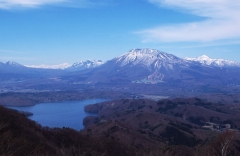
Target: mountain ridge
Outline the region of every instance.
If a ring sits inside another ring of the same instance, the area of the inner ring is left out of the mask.
[[[0,65],[1,79],[4,85],[10,80],[10,82],[18,83],[22,88],[42,88],[47,86],[52,89],[60,88],[64,91],[67,87],[69,90],[78,89],[82,87],[105,88],[112,88],[112,86],[122,90],[126,89],[130,91],[139,93],[145,91],[146,84],[158,84],[156,85],[149,85],[151,89],[149,92],[153,92],[152,90],[153,86],[157,92],[163,89],[166,91],[176,94],[179,90],[187,92],[213,92],[217,91],[226,92],[237,92],[240,85],[240,71],[238,66],[234,67],[230,66],[223,67],[206,65],[196,61],[192,61],[177,57],[177,56],[153,49],[133,49],[128,52],[120,56],[108,61],[104,64],[100,61],[102,64],[96,67],[90,68],[92,64],[90,63],[85,64],[87,68],[83,70],[79,70],[79,67],[75,70],[37,69],[23,67],[25,68],[20,68],[9,65],[8,69],[6,64]],[[31,80],[31,86],[27,85],[29,81],[24,80]],[[138,86],[142,86],[139,90],[134,88]],[[5,90],[9,90],[10,87],[5,86]],[[15,85],[7,84],[10,86],[15,88]]]
[[[212,66],[225,67],[240,67],[240,63],[238,62],[233,61],[229,60],[221,59],[215,59],[211,58],[206,55],[201,55],[203,56],[200,56],[196,58],[187,57],[184,59],[191,61],[195,61],[200,63],[204,65]]]
[[[133,49],[124,54],[114,58],[104,63],[103,61],[99,60],[89,60],[77,62],[70,67],[63,70],[57,70],[53,72],[48,69],[49,71],[45,69],[35,69],[26,67],[14,62],[9,62],[1,65],[1,71],[3,72],[12,73],[16,72],[20,74],[29,74],[29,77],[33,72],[36,78],[40,75],[48,72],[48,76],[56,76],[55,72],[56,73],[61,76],[63,80],[66,79],[70,81],[81,81],[81,83],[90,83],[92,84],[100,82],[115,83],[146,83],[155,84],[163,82],[169,82],[194,81],[192,82],[204,81],[204,83],[217,83],[214,81],[229,83],[232,81],[240,82],[239,78],[236,76],[239,75],[238,69],[240,66],[221,66],[212,64],[208,65],[206,60],[215,61],[215,62],[220,60],[218,59],[212,59],[205,55],[197,59],[205,61],[202,63],[193,59],[188,58],[186,59],[180,58],[174,55],[154,49],[143,48],[145,49]],[[222,59],[220,61],[230,63]],[[229,68],[227,67],[238,67],[236,68]],[[8,69],[4,67],[11,67]],[[226,67],[223,70],[222,67]],[[17,67],[21,67],[21,69]]]
[[[154,49],[148,48],[138,49],[140,48],[135,48],[119,56],[105,62],[101,60],[85,60],[73,63],[72,65],[68,63],[64,63],[53,65],[44,65],[46,64],[38,65],[23,65],[13,61],[9,61],[5,63],[1,62],[0,63],[1,66],[5,65],[18,67],[23,66],[30,68],[51,69],[61,69],[76,70],[80,70],[97,67],[109,61],[114,60],[120,64],[122,66],[124,66],[130,63],[133,65],[139,64],[143,65],[149,69],[153,61],[155,64],[154,67],[160,68],[165,62],[165,66],[170,63],[187,63],[191,62],[200,63],[203,65],[219,67],[240,67],[240,62],[233,61],[224,59],[217,59],[211,58],[206,55],[202,55],[198,57],[194,58],[195,57],[190,57],[180,58],[174,55],[161,51]],[[164,63],[163,64],[159,64],[159,60],[163,61]],[[171,69],[171,66],[169,66],[169,69]],[[154,60],[158,60],[154,62]]]

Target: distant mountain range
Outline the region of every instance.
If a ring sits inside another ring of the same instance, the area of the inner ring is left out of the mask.
[[[163,82],[202,82],[206,84],[219,82],[226,83],[240,82],[240,63],[221,59],[212,59],[205,55],[195,58],[180,58],[174,55],[153,49],[133,49],[128,52],[120,56],[106,62],[99,60],[89,60],[77,62],[70,66],[69,64],[63,64],[58,67],[56,66],[53,68],[57,69],[65,69],[61,70],[46,69],[51,67],[40,67],[45,69],[41,69],[31,66],[26,67],[15,62],[0,63],[0,72],[15,73],[24,74],[25,77],[28,73],[32,77],[34,75],[41,78],[42,75],[49,76],[56,75],[61,76],[62,79],[67,79],[73,81],[80,81],[94,84],[99,82],[110,83],[146,83],[155,84]]]
[[[43,65],[45,64],[39,65],[23,65],[30,68],[35,68],[50,69],[65,69],[71,67],[71,65],[67,63],[61,63],[63,64],[53,65]]]
[[[223,67],[240,67],[240,63],[238,62],[228,60],[220,59],[213,59],[205,55],[202,55],[202,56],[195,58],[191,58],[189,57],[185,58],[186,60],[199,62],[204,65],[212,66]]]
[[[205,55],[195,58],[187,57],[183,59],[173,55],[153,49],[133,49],[128,52],[118,57],[114,58],[118,63],[121,62],[119,66],[124,66],[128,64],[135,65],[142,65],[150,69],[154,66],[157,68],[160,68],[164,66],[167,68],[172,69],[172,65],[181,62],[182,65],[187,62],[191,61],[194,62],[198,62],[202,64],[203,65],[219,67],[240,67],[240,63],[238,62],[228,60],[220,59],[214,59],[209,57]],[[87,69],[94,68],[104,64],[105,62],[101,60],[86,60],[84,61],[80,61],[73,64],[72,65],[68,63],[64,63],[56,65],[22,65],[18,63],[13,61],[9,61],[5,63],[0,62],[0,66],[24,67],[23,66],[30,68],[54,69],[66,69],[72,71],[82,70]],[[155,63],[154,65],[152,64]]]
[[[30,68],[34,68],[51,69],[64,69],[72,71],[75,71],[87,69],[96,67],[101,65],[104,64],[104,61],[100,60],[87,60],[83,61],[80,61],[75,63],[71,65],[69,63],[65,63],[57,65],[23,65]]]

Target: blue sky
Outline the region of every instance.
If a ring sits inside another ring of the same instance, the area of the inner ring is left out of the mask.
[[[108,60],[118,56],[134,48],[151,48],[156,49],[182,57],[196,57],[205,54],[213,58],[222,58],[240,62],[240,1],[218,0],[155,0],[101,0],[100,2],[97,0],[0,0],[0,61],[5,62],[10,60],[15,61],[21,64],[34,65],[46,64],[51,65],[58,64],[66,62],[71,64],[80,60],[93,59],[97,59]]]

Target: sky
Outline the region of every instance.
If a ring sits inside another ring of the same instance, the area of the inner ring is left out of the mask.
[[[24,65],[54,65],[64,63],[72,64],[81,60],[94,59],[100,59],[105,61],[121,55],[134,48],[152,48],[172,54],[182,58],[187,57],[197,57],[205,54],[212,58],[221,58],[240,62],[240,0],[138,0],[34,0],[0,0],[0,62],[14,61]]]

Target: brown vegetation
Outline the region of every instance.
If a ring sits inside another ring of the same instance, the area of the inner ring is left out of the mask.
[[[87,126],[83,133],[99,138],[114,137],[124,144],[128,144],[130,142],[132,147],[140,148],[146,150],[152,148],[165,149],[169,154],[169,149],[172,153],[175,146],[179,149],[188,149],[186,153],[200,153],[203,151],[210,152],[209,149],[205,149],[207,145],[213,149],[214,144],[208,142],[218,135],[225,134],[220,131],[226,131],[225,124],[230,124],[232,129],[237,132],[240,126],[239,119],[239,106],[235,105],[226,105],[210,103],[197,98],[182,99],[178,99],[155,101],[143,99],[132,100],[126,99],[111,101],[93,105],[89,105],[85,107],[85,110],[91,112],[96,112],[100,115],[97,117],[88,117],[85,123]],[[209,122],[221,126],[212,130],[202,127]],[[238,141],[234,141],[236,145],[238,145]],[[231,109],[234,106],[236,109]],[[236,140],[240,139],[238,136]],[[173,153],[169,155],[174,155]]]
[[[7,156],[11,155],[15,156],[22,155],[26,156],[31,155],[70,155],[68,156],[75,155],[81,156],[88,155],[118,155],[120,156],[133,155],[136,151],[124,145],[113,139],[107,139],[103,140],[90,138],[90,137],[82,135],[78,132],[72,129],[68,128],[62,128],[64,129],[56,128],[52,129],[47,127],[42,127],[34,122],[28,119],[23,115],[9,109],[0,106],[0,155]]]
[[[213,113],[217,105],[224,113],[216,111],[215,116],[221,115],[219,122],[225,121],[225,118],[230,119],[238,127],[238,121],[234,120],[226,106],[205,103],[199,99],[191,98],[193,99],[180,99],[156,101],[146,100],[130,100],[126,99],[102,103],[92,106],[86,107],[87,110],[92,108],[99,113],[99,117],[89,118],[89,125],[83,130],[79,132],[69,128],[52,128],[44,127],[28,119],[23,115],[15,111],[0,106],[0,155],[6,156],[11,155],[56,155],[63,156],[67,155],[72,156],[91,156],[95,155],[104,156],[187,156],[236,156],[240,154],[240,142],[238,130],[228,130],[224,132],[220,132],[204,129],[199,125],[188,119],[192,116],[198,112],[195,110],[201,110],[204,121],[210,120],[208,113]],[[187,108],[192,108],[192,112]]]

